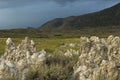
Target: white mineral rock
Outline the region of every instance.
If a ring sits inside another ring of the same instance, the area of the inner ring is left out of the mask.
[[[120,37],[115,37],[111,35],[111,36],[108,37],[107,40],[98,38],[99,37],[93,36],[90,38],[85,37],[81,37],[80,42],[81,42],[80,47],[80,54],[79,59],[77,63],[74,67],[74,75],[79,75],[79,80],[120,80],[120,72],[119,68],[120,64]],[[86,68],[87,66],[87,70]]]
[[[31,67],[39,67],[41,63],[42,65],[43,63],[46,59],[45,57],[46,53],[47,52],[43,50],[41,51],[36,51],[36,49],[35,44],[33,40],[29,40],[27,36],[24,41],[23,39],[22,41],[16,48],[15,46],[11,39],[12,38],[8,38],[6,41],[6,50],[4,56],[0,58],[0,80],[3,80],[5,76],[6,77],[10,77],[17,76],[15,77],[19,80],[26,80],[25,78],[25,74],[27,74],[28,68]]]

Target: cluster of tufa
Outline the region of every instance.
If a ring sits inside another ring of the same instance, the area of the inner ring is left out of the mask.
[[[64,55],[69,57],[73,57],[75,55],[79,55],[79,50],[69,49],[65,52],[65,54]]]
[[[89,38],[87,37],[82,37],[80,38],[81,42],[79,43],[81,43],[80,48],[80,54],[79,59],[77,63],[74,67],[74,75],[77,76],[78,76],[79,80],[120,80],[120,37],[115,37],[111,35],[112,36],[110,36],[106,39],[100,39],[99,37],[93,36]]]
[[[16,77],[17,79],[18,80],[25,80],[26,77],[24,76],[27,75],[28,70],[30,67],[35,69],[36,68],[40,67],[44,62],[45,60],[46,51],[42,50],[42,51],[37,52],[34,41],[33,40],[29,40],[27,36],[24,41],[23,39],[22,42],[16,47],[12,40],[10,39],[12,38],[8,38],[6,41],[6,46],[7,44],[6,49],[4,54],[0,59],[0,80],[2,80],[6,77]]]

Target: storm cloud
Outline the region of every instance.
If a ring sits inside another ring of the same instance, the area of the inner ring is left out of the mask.
[[[46,22],[55,18],[61,18],[69,16],[75,16],[80,15],[97,11],[101,10],[105,8],[110,7],[120,2],[119,0],[98,0],[100,1],[96,0],[0,0],[0,29],[18,28],[29,27],[27,26],[34,27],[38,27]]]
[[[47,3],[52,2],[56,2],[58,4],[63,5],[70,4],[70,3],[79,1],[81,3],[79,4],[86,2],[119,2],[119,0],[113,0],[115,1],[109,0],[98,0],[100,1],[96,0],[0,0],[0,8],[5,8],[18,7],[22,6],[33,5],[37,3],[43,3],[43,2]]]

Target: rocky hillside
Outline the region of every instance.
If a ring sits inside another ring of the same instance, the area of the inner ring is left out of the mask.
[[[74,30],[78,29],[76,30],[83,28],[88,27],[92,28],[90,27],[108,27],[109,29],[109,26],[120,26],[120,3],[114,6],[103,10],[98,12],[87,14],[79,16],[72,16],[65,18],[58,18],[48,22],[41,26],[40,29],[47,30],[47,31],[54,30],[59,30],[57,31],[61,30],[59,31],[64,30],[71,30],[76,29]]]

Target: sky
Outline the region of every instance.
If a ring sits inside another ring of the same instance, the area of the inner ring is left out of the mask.
[[[35,28],[39,27],[43,24],[50,20],[52,20],[56,18],[62,18],[70,16],[75,16],[82,15],[88,13],[94,12],[110,7],[120,2],[120,0],[0,0],[0,29],[9,29],[18,28],[35,27]]]

